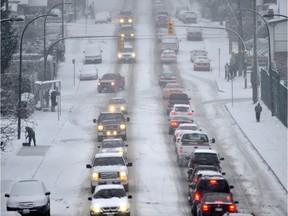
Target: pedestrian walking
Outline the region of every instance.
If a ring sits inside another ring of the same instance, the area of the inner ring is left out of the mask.
[[[25,136],[26,134],[25,138],[27,139],[28,137],[28,141],[30,147],[31,145],[31,140],[33,140],[34,146],[36,146],[35,131],[30,127],[26,126],[25,129]]]
[[[50,95],[52,96],[50,96],[51,100],[51,112],[55,112],[55,108],[58,104],[56,100],[58,95],[60,95],[60,92],[58,92],[58,88],[54,88],[56,89],[52,91]]]
[[[225,80],[229,81],[229,77],[230,67],[228,63],[228,61],[225,66]]]
[[[260,117],[262,110],[262,108],[259,102],[255,107],[256,121],[256,122],[260,122]]]

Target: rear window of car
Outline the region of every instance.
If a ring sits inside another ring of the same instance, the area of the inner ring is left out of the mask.
[[[219,162],[217,155],[218,154],[210,153],[195,153],[193,156],[192,160],[195,162],[201,163],[201,162],[205,163],[214,164]]]
[[[126,100],[124,99],[111,99],[109,102],[109,104],[125,104],[126,102]]]
[[[115,140],[116,141],[110,140],[112,141],[107,141],[103,142],[102,147],[105,148],[111,148],[124,147],[124,145],[122,141],[118,140],[117,141]]]
[[[216,194],[206,194],[205,199],[206,202],[218,202],[216,201],[220,202],[218,201],[227,202],[231,202],[232,199],[230,194],[218,193]]]
[[[117,75],[115,74],[104,74],[102,77],[102,79],[111,80],[117,79]]]
[[[230,193],[230,189],[227,180],[223,179],[215,179],[209,178],[207,179],[202,179],[198,182],[197,186],[197,190],[199,191],[212,192],[219,192]]]
[[[188,97],[188,95],[186,94],[171,94],[170,97],[170,99],[174,100],[174,99],[178,100],[176,99],[181,100],[189,100]]]
[[[183,136],[183,140],[189,140],[194,141],[192,140],[197,141],[209,142],[208,136],[206,134],[190,133],[188,134],[184,134]]]

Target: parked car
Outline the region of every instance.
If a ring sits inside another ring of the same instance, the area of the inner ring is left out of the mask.
[[[88,164],[87,163],[86,168],[91,169],[91,193],[94,193],[95,187],[99,185],[106,184],[122,184],[127,192],[129,190],[128,171],[128,167],[132,166],[132,162],[126,162],[122,155],[118,153],[97,153],[94,158],[92,164]]]
[[[102,63],[102,54],[103,50],[101,48],[99,44],[88,44],[85,50],[84,52],[83,50],[84,56],[84,64],[98,64]]]
[[[194,41],[202,41],[202,29],[200,28],[194,27],[191,27],[187,28],[187,38],[188,42],[189,40]]]
[[[207,56],[208,52],[204,50],[198,49],[200,50],[194,50],[190,51],[190,59],[193,64],[194,60],[198,57],[196,56]]]
[[[91,201],[90,210],[90,216],[114,215],[129,216],[130,216],[130,204],[128,200],[132,198],[132,196],[131,195],[127,195],[122,185],[108,184],[104,185],[101,185],[97,186],[94,193],[93,192],[93,196],[88,198],[89,201]]]
[[[99,148],[99,153],[111,152],[115,152],[121,154],[127,162],[127,156],[128,152],[126,147],[128,147],[121,138],[110,138],[108,139],[104,139],[100,146],[98,146]]]
[[[108,103],[108,111],[113,112],[122,112],[123,114],[127,114],[128,112],[128,107],[126,99],[122,97],[113,97],[115,98],[111,98]]]
[[[86,80],[97,80],[98,78],[98,70],[94,64],[85,64],[82,67],[81,71],[80,69],[80,75],[79,77],[81,81]]]
[[[231,213],[237,212],[237,209],[235,204],[238,204],[238,201],[234,201],[232,196],[230,195],[232,194],[224,193],[205,193],[199,204],[197,206],[197,215],[201,216],[206,215],[206,216],[221,215],[228,212]]]
[[[197,56],[193,63],[194,71],[198,71],[200,70],[205,71],[209,71],[211,70],[210,61],[207,56]]]
[[[8,211],[16,211],[22,214],[28,214],[32,213],[37,215],[50,216],[50,192],[46,188],[43,182],[36,180],[22,180],[15,183],[12,187],[10,194],[4,194],[8,198],[6,206]]]
[[[111,22],[111,16],[109,12],[100,12],[96,14],[95,19],[95,24],[102,23],[107,23]]]
[[[176,64],[177,62],[177,56],[174,50],[173,50],[167,49],[169,50],[163,50],[161,53],[161,57],[160,55],[161,62],[162,64],[167,63],[172,63]]]
[[[183,89],[181,85],[178,83],[169,83],[165,85],[165,88],[164,86],[162,93],[163,91],[163,97],[164,99],[168,99],[172,93],[183,93]]]

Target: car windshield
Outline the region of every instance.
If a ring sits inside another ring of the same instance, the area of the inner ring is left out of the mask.
[[[222,179],[214,179],[208,178],[210,179],[204,179],[199,181],[197,188],[198,190],[204,192],[202,191],[217,192],[221,192],[230,193],[230,189],[228,184],[226,180]]]
[[[109,102],[109,104],[125,104],[126,102],[126,100],[124,99],[119,98],[121,99],[111,99]]]
[[[120,113],[107,113],[103,114],[103,113],[99,115],[98,122],[107,121],[114,121],[116,122],[121,121],[125,121],[125,120],[124,116]]]
[[[133,52],[133,48],[124,48],[123,51],[126,52]]]
[[[183,140],[199,141],[208,142],[209,142],[208,136],[205,134],[194,133],[190,133],[188,134],[184,134],[183,136]]]
[[[231,200],[231,195],[229,194],[223,193],[219,193],[215,194],[211,193],[212,194],[206,194],[205,198],[205,202],[220,202],[218,201],[227,202],[231,202],[232,198]]]
[[[167,84],[165,88],[180,88],[182,87],[178,84]]]
[[[43,188],[40,183],[36,182],[32,182],[26,181],[28,182],[19,182],[14,185],[12,189],[11,194],[13,196],[20,196],[33,195],[37,195],[44,194]]]
[[[176,75],[172,73],[164,73],[163,72],[162,77],[167,78],[176,78]]]
[[[95,158],[93,165],[93,167],[96,166],[109,166],[120,165],[125,166],[125,163],[123,158],[121,157],[102,157],[100,158]]]
[[[113,140],[109,141],[104,141],[102,145],[102,148],[113,148],[120,147],[124,147],[124,143],[120,140],[114,141],[115,140],[111,141]]]
[[[219,162],[217,155],[218,154],[210,153],[195,153],[193,159],[194,162],[197,162],[205,164],[214,164]]]
[[[107,199],[115,197],[119,198],[124,197],[126,196],[125,191],[122,189],[103,189],[101,190],[100,190],[96,193],[95,193],[93,198],[96,199]]]
[[[102,79],[110,80],[114,80],[117,79],[117,75],[115,74],[104,74],[102,77]]]
[[[121,31],[132,31],[133,29],[133,27],[131,26],[121,26],[120,32]]]

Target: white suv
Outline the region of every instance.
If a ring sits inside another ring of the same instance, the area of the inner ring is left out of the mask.
[[[127,192],[129,190],[128,175],[128,168],[126,167],[132,166],[132,162],[130,162],[126,163],[125,160],[121,154],[117,153],[97,153],[95,156],[92,166],[91,164],[87,164],[86,167],[91,169],[91,192],[93,193],[97,185],[106,184],[122,184]]]
[[[129,200],[127,200],[132,198],[131,194],[127,196],[123,186],[121,185],[115,185],[109,184],[107,185],[101,185],[97,186],[94,193],[93,192],[93,196],[88,198],[88,200],[92,202],[90,206],[90,215],[93,216],[108,215],[113,215],[130,216],[130,207]]]

